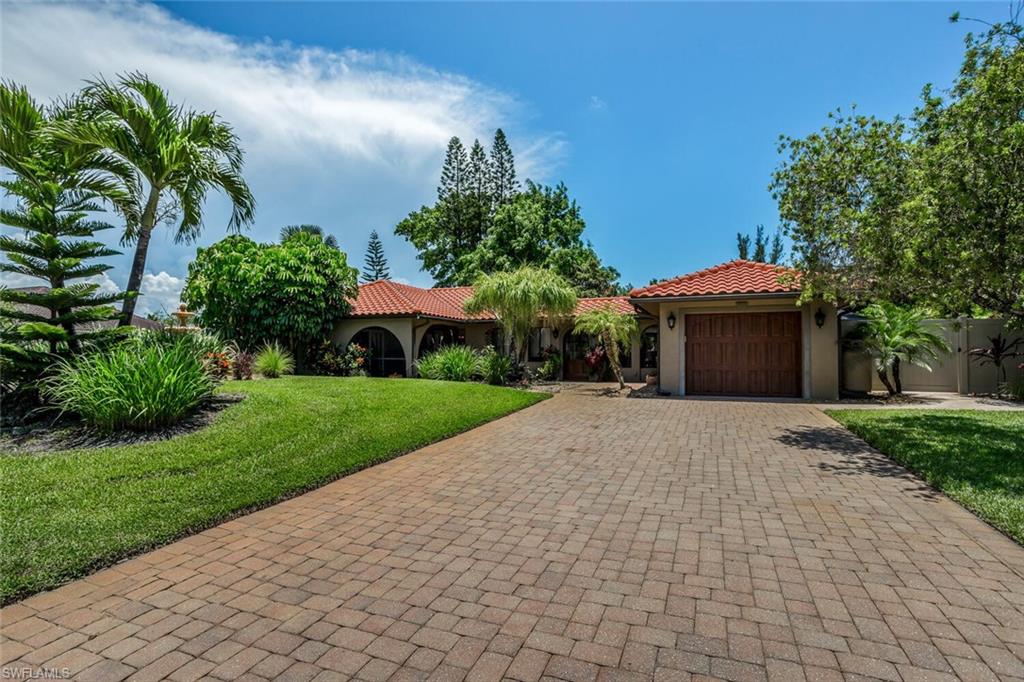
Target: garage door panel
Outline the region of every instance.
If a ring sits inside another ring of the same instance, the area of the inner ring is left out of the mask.
[[[686,319],[686,390],[688,394],[731,395],[796,396],[801,395],[801,369],[800,314],[796,312],[761,313],[687,314]]]

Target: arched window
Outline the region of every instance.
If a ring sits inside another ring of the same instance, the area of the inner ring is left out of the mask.
[[[368,373],[372,376],[391,376],[396,374],[402,376],[406,376],[406,361],[401,343],[393,333],[381,327],[370,327],[360,331],[353,337],[352,342],[364,346],[369,350]]]
[[[418,356],[420,358],[444,346],[455,345],[465,345],[465,334],[464,330],[450,325],[436,324],[430,326],[426,331],[420,344]]]
[[[655,325],[646,328],[641,335],[640,340],[640,345],[641,369],[658,369],[658,348],[659,332],[658,327]]]

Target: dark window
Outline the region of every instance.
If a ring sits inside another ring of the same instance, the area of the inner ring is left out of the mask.
[[[378,327],[371,327],[360,331],[353,337],[352,342],[363,346],[369,350],[368,373],[372,376],[389,376],[394,375],[405,376],[406,370],[406,364],[403,349],[398,339],[391,331]]]
[[[528,340],[528,361],[539,361],[543,360],[542,354],[544,349],[542,328],[536,328],[531,331]]]
[[[429,353],[437,350],[442,347],[452,345],[465,345],[465,333],[463,329],[448,325],[432,325],[427,330],[420,344],[419,355],[420,358]]]
[[[658,343],[659,333],[657,327],[653,326],[644,330],[640,340],[641,368],[647,369],[651,368],[654,369],[658,368]]]
[[[630,343],[620,346],[619,360],[620,368],[625,369],[630,369],[632,365],[632,344]]]

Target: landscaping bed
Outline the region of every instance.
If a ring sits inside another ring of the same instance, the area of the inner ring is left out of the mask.
[[[926,410],[899,409],[895,410],[828,410],[828,414],[880,451],[919,475],[927,482],[1024,545],[1024,411]]]
[[[118,560],[200,530],[242,512],[262,507],[352,472],[466,430],[544,399],[546,394],[469,383],[329,377],[288,377],[271,381],[230,382],[220,387],[222,393],[245,393],[246,399],[223,410],[208,427],[167,440],[109,448],[89,448],[46,453],[0,452],[0,596],[4,603],[60,584]]]

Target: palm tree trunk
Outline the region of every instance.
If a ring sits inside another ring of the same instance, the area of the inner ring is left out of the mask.
[[[151,233],[154,228],[160,191],[155,187],[151,187],[146,206],[142,216],[135,252],[126,290],[128,294],[123,303],[121,318],[119,322],[120,327],[131,326],[135,308],[143,277]]]
[[[893,360],[892,371],[895,388],[897,394],[902,394],[902,386],[900,370],[900,360],[898,357]]]
[[[613,370],[614,375],[618,382],[620,391],[625,388],[625,384],[623,378],[619,361],[617,344],[614,341],[609,333],[605,333],[604,338],[606,348],[608,352],[608,358]]]
[[[879,367],[876,371],[879,378],[881,382],[885,387],[890,396],[897,394],[888,378],[887,371],[884,367]]]

